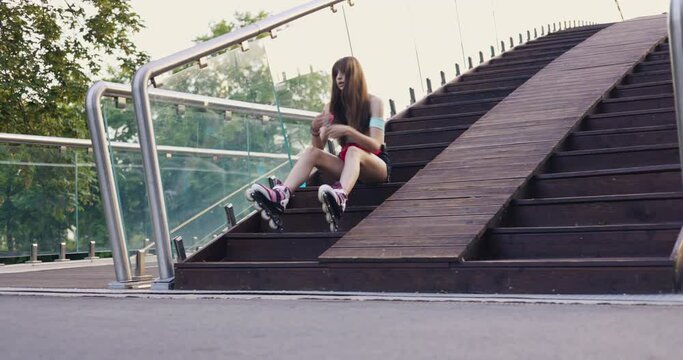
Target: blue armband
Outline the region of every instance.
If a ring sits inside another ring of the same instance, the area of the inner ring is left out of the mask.
[[[382,118],[376,117],[372,117],[370,118],[369,127],[371,128],[375,128],[380,130],[383,131],[385,130],[385,122]]]

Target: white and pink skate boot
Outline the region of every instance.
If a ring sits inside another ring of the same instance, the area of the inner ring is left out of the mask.
[[[330,226],[330,231],[335,232],[338,230],[341,216],[345,210],[347,198],[347,194],[341,186],[341,184],[337,182],[333,186],[327,185],[321,185],[318,191],[318,199],[322,204],[322,208],[325,213],[325,217]]]
[[[272,229],[281,231],[283,227],[281,216],[286,208],[291,196],[290,190],[286,187],[277,179],[276,184],[272,189],[266,186],[257,183],[248,188],[245,193],[247,200],[254,202],[254,207],[260,212],[263,219],[268,221],[269,227]]]

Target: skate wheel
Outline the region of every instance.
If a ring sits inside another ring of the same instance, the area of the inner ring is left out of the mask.
[[[329,209],[326,203],[324,202],[323,202],[322,207],[322,209],[325,213],[329,213]]]
[[[263,220],[269,220],[270,218],[270,217],[267,211],[265,210],[261,210],[260,213]]]
[[[245,192],[245,196],[247,200],[253,202],[254,200],[253,195],[251,189],[247,189]]]
[[[337,227],[334,223],[330,223],[330,230],[331,232],[335,232],[337,231]]]
[[[279,228],[275,221],[272,219],[271,218],[268,222],[268,224],[271,229],[275,230]]]
[[[325,216],[326,221],[331,224],[333,223],[333,219],[331,215],[332,214],[326,213]]]
[[[253,204],[254,208],[258,211],[262,211],[264,209],[261,206],[258,202],[254,202]]]

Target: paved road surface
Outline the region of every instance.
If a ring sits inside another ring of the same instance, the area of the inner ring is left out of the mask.
[[[683,352],[683,306],[504,304],[378,301],[151,299],[128,298],[120,299],[83,297],[67,298],[0,295],[1,324],[0,329],[0,356],[3,360],[28,359],[177,359],[189,360],[210,359],[681,359]]]

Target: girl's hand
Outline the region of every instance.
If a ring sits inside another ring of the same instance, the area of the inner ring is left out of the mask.
[[[321,128],[326,126],[332,123],[333,119],[333,115],[328,112],[323,112],[316,116],[313,120],[311,126],[313,130],[317,132],[321,130]]]
[[[326,127],[324,132],[326,137],[336,139],[349,135],[350,131],[350,127],[346,125],[342,125],[338,124],[340,125],[330,125]],[[323,135],[323,131],[321,131],[321,136]]]

